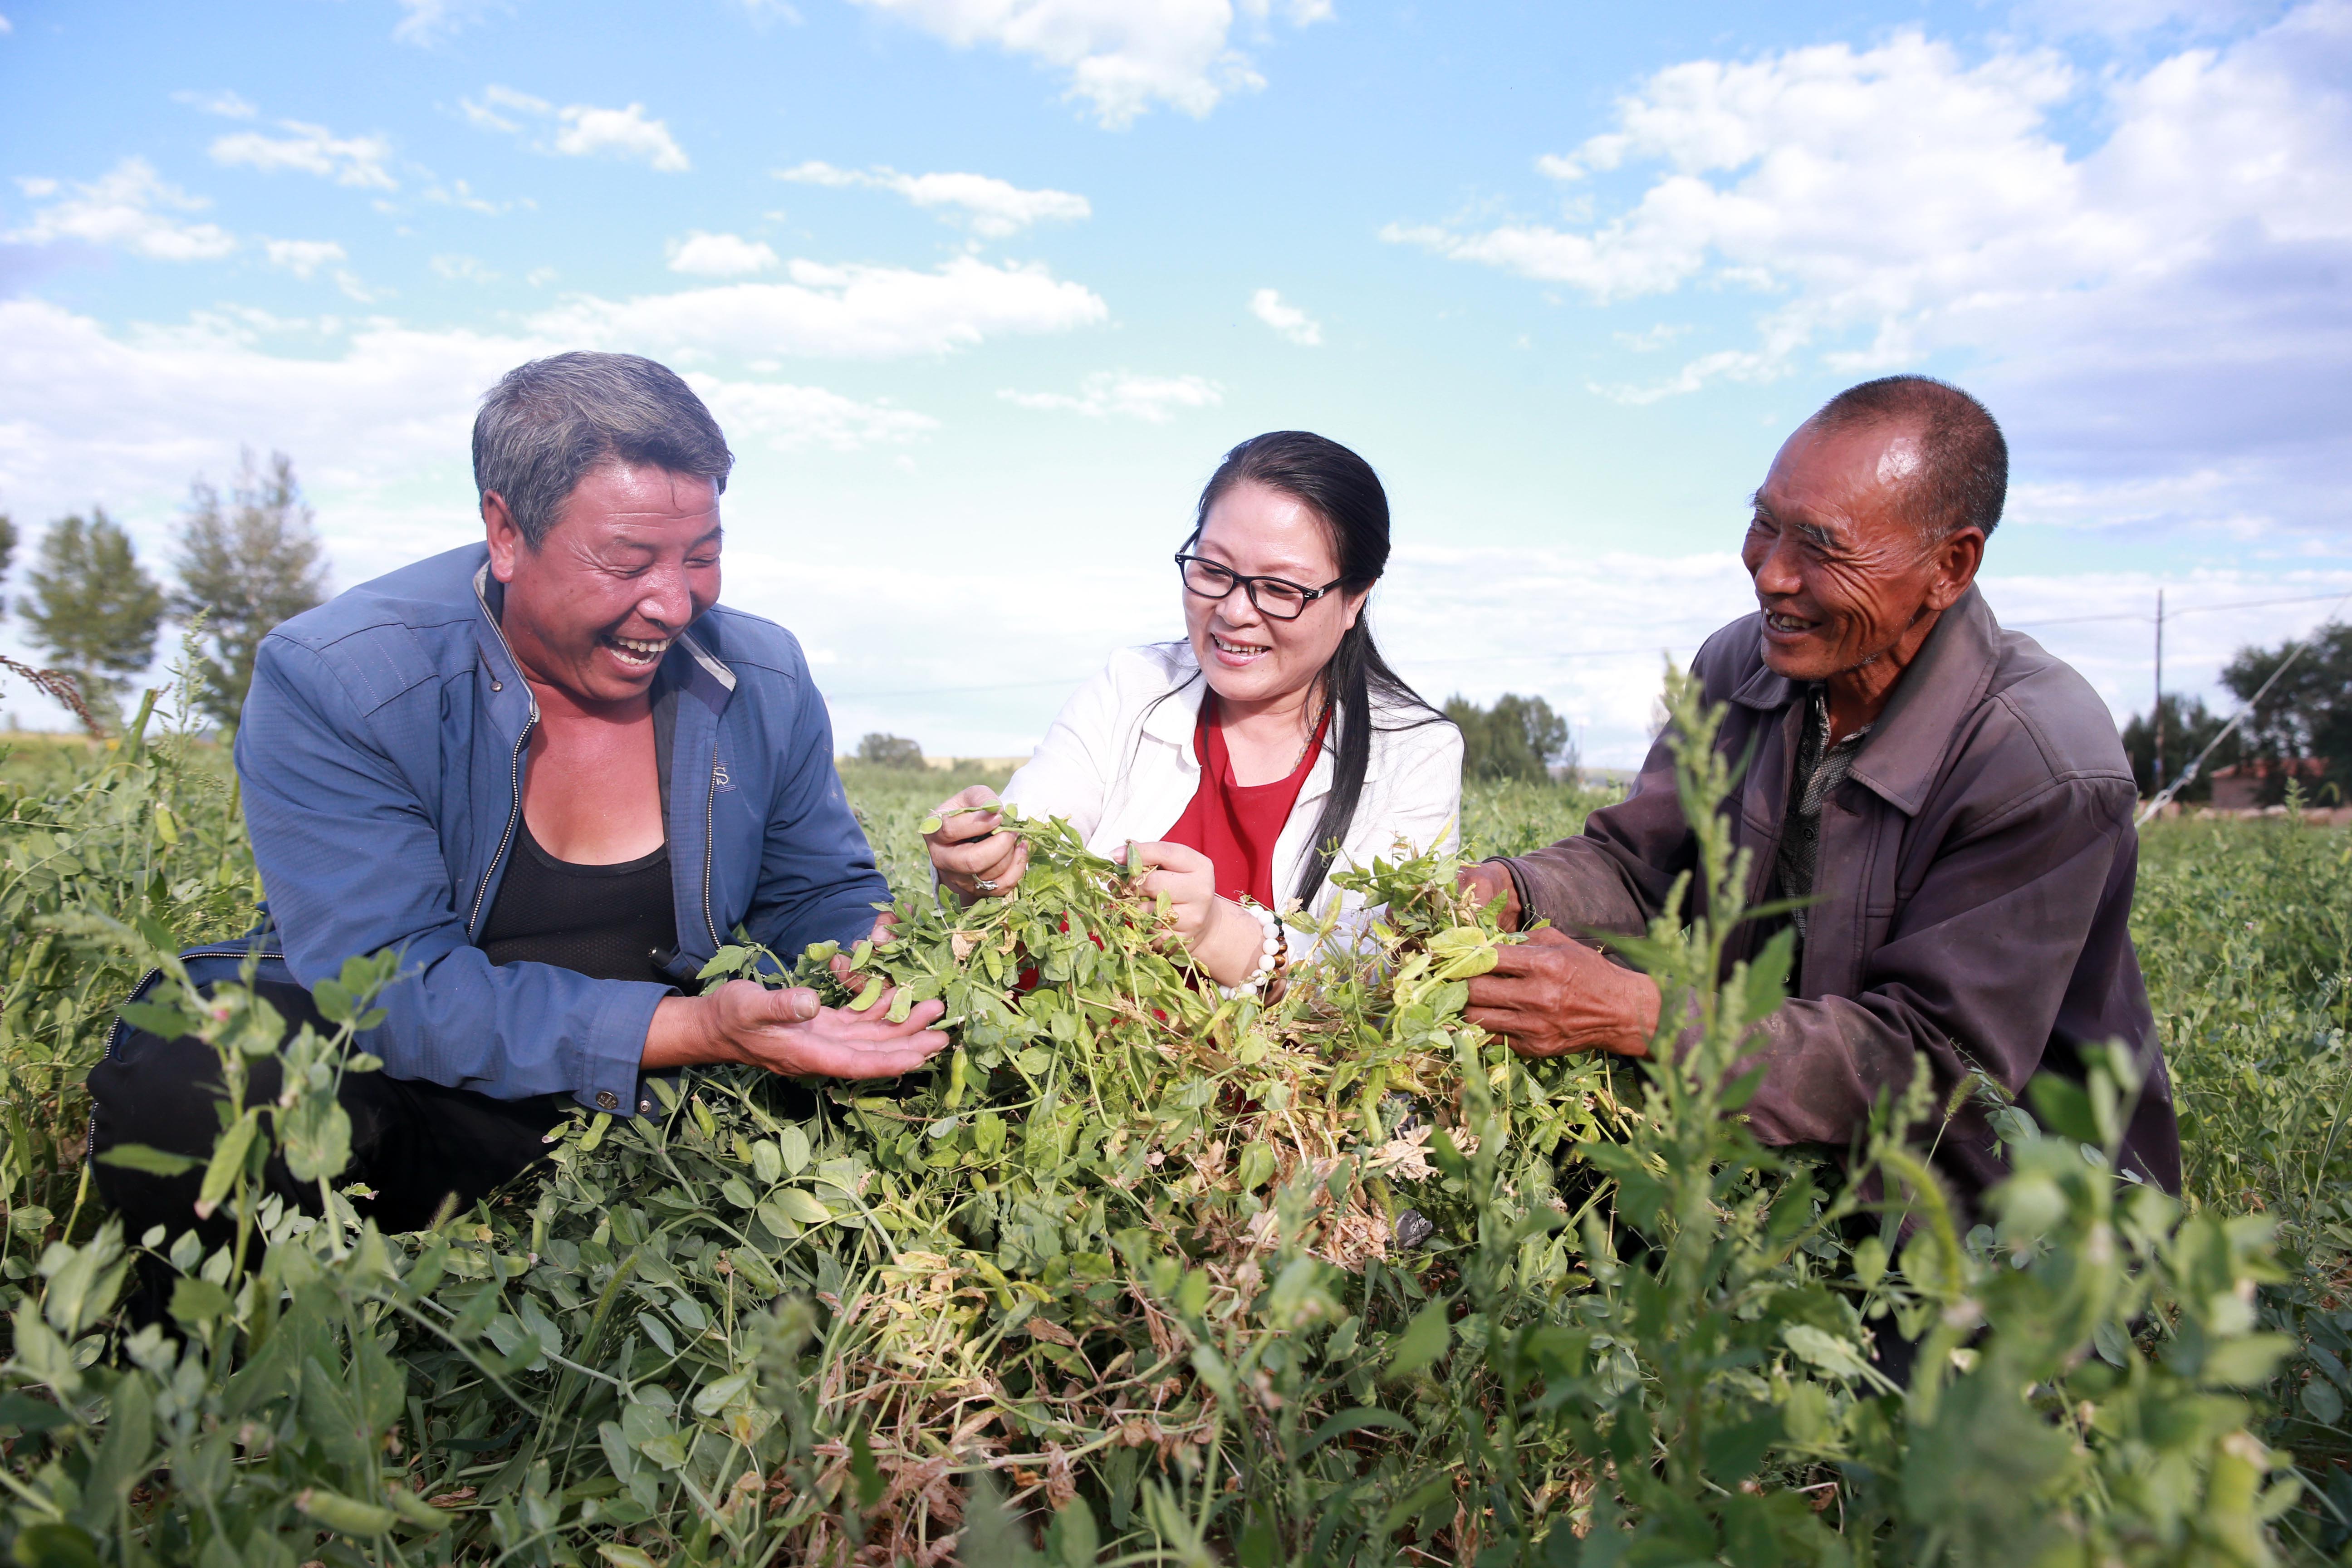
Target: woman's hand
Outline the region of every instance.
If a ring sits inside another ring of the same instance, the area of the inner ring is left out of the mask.
[[[958,808],[993,807],[999,804],[997,795],[984,785],[966,787],[934,810],[941,821],[940,830],[924,836],[927,849],[940,881],[967,901],[981,897],[1003,896],[1017,885],[1027,865],[1026,844],[1015,835],[996,833],[1003,816],[996,810],[964,810],[957,816]]]
[[[1223,985],[1239,984],[1257,971],[1265,931],[1261,921],[1237,904],[1216,894],[1213,862],[1197,848],[1169,842],[1131,843],[1117,858],[1127,862],[1133,885],[1147,897],[1168,896],[1174,930],[1196,964]]]

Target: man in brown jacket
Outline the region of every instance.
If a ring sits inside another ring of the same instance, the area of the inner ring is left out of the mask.
[[[2000,626],[1973,582],[2006,497],[2006,445],[1991,416],[1968,394],[1922,376],[1865,383],[1836,396],[1787,441],[1758,492],[1743,552],[1760,608],[1710,637],[1693,664],[1708,704],[1728,703],[1717,749],[1750,760],[1727,812],[1751,862],[1748,900],[1803,899],[1791,995],[1756,1038],[1763,1081],[1744,1112],[1765,1143],[1850,1145],[1883,1091],[1900,1092],[1923,1054],[1942,1102],[1973,1071],[2017,1096],[2038,1071],[2083,1079],[2084,1050],[2118,1038],[2137,1050],[2146,1081],[2122,1152],[2126,1170],[2176,1192],[2180,1151],[2168,1081],[2127,926],[2137,868],[2134,782],[2110,715],[2084,679],[2031,639]],[[1656,985],[1570,937],[1643,931],[1696,853],[1664,743],[1651,751],[1629,799],[1592,815],[1582,835],[1527,856],[1465,868],[1463,881],[1504,903],[1508,924],[1552,923],[1471,984],[1469,1017],[1533,1057],[1594,1048],[1644,1055],[1661,1007]],[[1971,1096],[1948,1125],[1916,1130],[1964,1208],[2006,1173],[1985,1112]],[[1751,956],[1781,922],[1750,922],[1731,942],[1726,963]]]

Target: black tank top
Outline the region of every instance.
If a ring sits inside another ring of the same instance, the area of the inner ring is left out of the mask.
[[[533,961],[555,965],[597,979],[670,983],[654,956],[675,947],[677,937],[667,843],[650,854],[625,863],[593,867],[559,860],[540,845],[518,812],[519,838],[478,943],[495,965]]]

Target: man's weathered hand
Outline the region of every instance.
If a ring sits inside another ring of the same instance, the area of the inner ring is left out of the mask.
[[[1027,845],[1015,835],[995,833],[1003,816],[995,810],[957,810],[996,805],[999,798],[984,785],[972,785],[942,803],[934,813],[941,818],[940,830],[925,836],[926,847],[940,881],[967,901],[982,897],[1003,896],[1017,884],[1027,867]],[[983,879],[992,884],[986,889],[978,886]]]
[[[944,1004],[935,999],[915,1005],[902,1024],[888,1021],[892,993],[885,990],[864,1011],[823,1007],[815,992],[804,987],[769,989],[753,981],[738,979],[697,997],[669,996],[657,1005],[642,1059],[646,1071],[732,1061],[748,1062],[776,1073],[855,1079],[891,1078],[917,1069],[949,1043],[945,1033],[930,1027],[944,1013]],[[877,921],[877,938],[887,926]]]
[[[1597,952],[1550,928],[1538,928],[1525,943],[1500,947],[1495,970],[1470,979],[1465,1019],[1506,1039],[1518,1055],[1545,1058],[1578,1050],[1599,1049],[1633,1057],[1646,1056],[1661,1005],[1656,985],[1645,976],[1613,964]]]
[[[863,1011],[822,1007],[814,992],[804,988],[771,990],[749,980],[730,982],[700,998],[709,1008],[706,1022],[717,1059],[741,1060],[783,1075],[810,1075],[851,1079],[891,1078],[916,1069],[949,1043],[946,1034],[928,1027],[944,1013],[944,1004],[936,1000],[917,1005],[903,1024],[889,1023],[887,993]]]
[[[1457,872],[1457,889],[1473,896],[1482,909],[1499,898],[1504,901],[1498,912],[1498,923],[1503,931],[1518,930],[1521,915],[1516,886],[1508,870],[1499,863],[1488,861],[1462,866]]]

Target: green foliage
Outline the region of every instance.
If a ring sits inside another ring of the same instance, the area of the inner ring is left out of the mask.
[[[1192,984],[1151,909],[1056,824],[1024,824],[1034,868],[1018,898],[960,910],[920,894],[919,830],[939,781],[845,770],[901,897],[901,936],[859,963],[949,1006],[958,1046],[938,1071],[892,1086],[795,1086],[732,1070],[655,1083],[660,1115],[572,1123],[542,1175],[428,1232],[386,1238],[358,1222],[335,1177],[348,1139],[332,1090],[386,965],[356,963],[323,998],[339,1037],[297,1036],[280,1103],[229,1116],[208,1189],[237,1238],[209,1252],[191,1235],[131,1237],[79,1206],[78,1078],[96,1054],[98,1016],[150,953],[234,928],[253,889],[215,751],[175,732],[156,744],[9,759],[7,1029],[8,1360],[0,1373],[0,1547],[20,1562],[685,1563],[873,1561],[1581,1563],[1700,1562],[2259,1563],[2336,1553],[2347,1330],[2328,1288],[2344,1255],[2345,985],[2352,864],[2345,834],[2173,825],[2149,839],[2144,941],[2191,1127],[2187,1205],[2116,1179],[2103,1158],[2136,1091],[2124,1060],[1996,1115],[2019,1173],[1965,1234],[1898,1129],[1937,1108],[1891,1100],[1845,1169],[1758,1146],[1737,1118],[1746,1028],[1779,1003],[1784,948],[1717,986],[1714,957],[1742,912],[1721,841],[1702,846],[1698,924],[1636,945],[1678,1021],[1656,1064],[1521,1061],[1460,1018],[1464,984],[1496,951],[1434,860],[1354,874],[1387,915],[1349,955],[1299,972],[1274,1003],[1223,1002]],[[240,1072],[277,1046],[278,1022],[234,986],[201,1003],[169,965],[156,999]],[[1551,830],[1589,798],[1474,789],[1465,827],[1499,846],[1522,805]],[[142,1254],[175,1267],[171,1335],[128,1328],[117,1302]],[[1704,822],[1727,781],[1684,694],[1684,789]],[[321,1186],[318,1219],[255,1195],[272,1147]],[[1894,1379],[1874,1352],[1891,1328],[1923,1342],[1916,1374]],[[782,979],[743,945],[711,968]]]
[[[257,468],[249,448],[226,503],[215,486],[195,480],[179,536],[179,589],[171,595],[171,611],[186,623],[196,624],[205,650],[197,662],[203,710],[224,729],[237,723],[261,639],[279,623],[323,602],[326,571],[310,506],[303,500],[289,457],[273,452],[267,471]]]
[[[2125,725],[2120,735],[2141,797],[2152,797],[2166,783],[2178,779],[2185,767],[2210,743],[2225,723],[2225,716],[2210,712],[2201,696],[2184,700],[2179,692],[2165,693],[2160,709],[2163,723],[2163,780],[2156,778],[2156,725],[2151,715],[2136,714]],[[2210,800],[2212,771],[2238,761],[2242,748],[2234,735],[2206,760],[2198,776],[2181,787],[2175,797],[2187,805]]]
[[[0,512],[0,580],[5,578],[13,562],[18,541],[17,530],[11,516]],[[5,599],[0,597],[0,618],[5,618]]]
[[[2243,755],[2266,759],[2317,759],[2326,762],[2327,782],[2320,787],[2329,804],[2347,804],[2344,781],[2352,778],[2352,624],[2334,620],[2302,638],[2271,649],[2245,647],[2222,671],[2221,679],[2242,702],[2249,702],[2283,664],[2297,643],[2309,645],[2242,724]],[[2275,804],[2285,779],[2280,774],[2264,804]]]
[[[1554,714],[1543,698],[1505,694],[1489,709],[1482,709],[1459,695],[1445,701],[1444,713],[1462,732],[1465,746],[1464,778],[1476,781],[1517,780],[1538,784],[1549,781],[1553,766],[1575,767],[1576,752],[1566,719]]]
[[[74,514],[53,522],[42,541],[38,564],[26,573],[27,593],[19,595],[18,607],[34,643],[47,651],[53,666],[72,677],[93,709],[116,711],[131,678],[146,670],[153,658],[155,638],[166,607],[163,590],[138,560],[129,535],[99,508],[87,520]]]
[[[906,770],[919,770],[927,767],[921,745],[915,740],[873,731],[861,738],[856,755],[858,762],[877,767]]]

